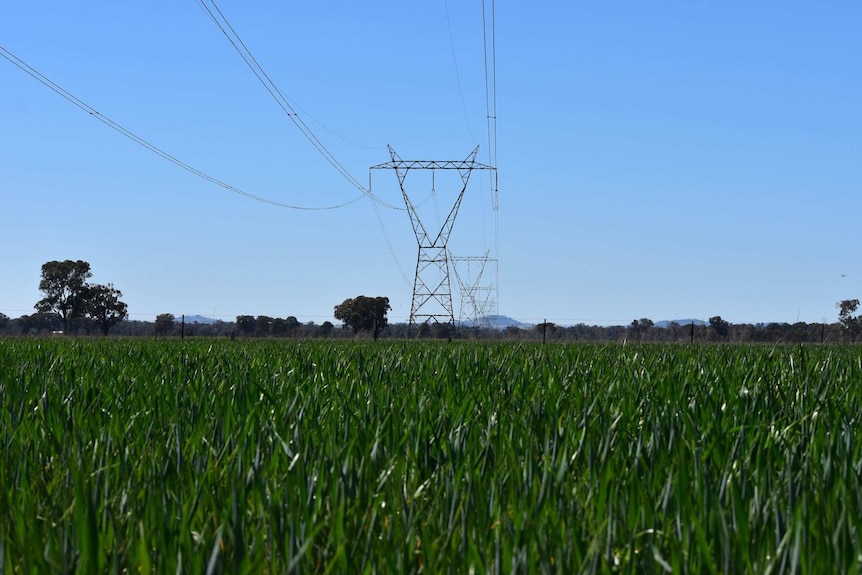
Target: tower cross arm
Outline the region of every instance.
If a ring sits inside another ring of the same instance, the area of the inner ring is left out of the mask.
[[[398,170],[421,169],[458,170],[469,170],[473,169],[484,170],[495,170],[495,167],[475,161],[476,152],[478,151],[478,145],[473,151],[466,160],[403,160],[395,154],[390,145],[389,149],[392,156],[391,161],[372,166],[370,170],[381,169],[393,169]]]
[[[467,169],[490,170],[494,170],[493,166],[474,161],[455,160],[449,161],[433,161],[411,160],[400,160],[398,161],[392,161],[372,166],[370,169],[394,169],[398,170],[417,169],[461,170]]]
[[[457,160],[399,160],[371,166],[371,170],[412,170],[416,169],[429,170],[495,170],[492,166],[473,161]]]

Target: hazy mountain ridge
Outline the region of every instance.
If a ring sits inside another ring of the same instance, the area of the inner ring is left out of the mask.
[[[655,327],[665,328],[670,327],[670,323],[675,323],[681,326],[690,326],[693,322],[695,326],[706,326],[710,324],[706,321],[698,319],[676,319],[674,320],[666,320],[656,321],[654,324]]]
[[[216,319],[211,318],[195,314],[196,315],[179,315],[175,316],[175,321],[180,323],[184,319],[185,323],[190,324],[196,323],[203,324],[207,324],[207,325],[216,323]]]
[[[490,315],[478,320],[468,320],[458,323],[463,327],[489,327],[493,329],[498,329],[502,330],[511,327],[515,327],[521,329],[527,329],[535,326],[532,324],[526,324],[508,316],[500,315]]]

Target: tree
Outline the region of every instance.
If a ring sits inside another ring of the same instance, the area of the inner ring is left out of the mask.
[[[268,336],[273,335],[275,327],[275,319],[269,316],[259,315],[256,319],[256,324],[255,333],[259,336]]]
[[[654,322],[648,318],[642,318],[639,320],[637,319],[633,320],[629,327],[633,334],[634,335],[641,339],[644,333],[654,326]]]
[[[355,334],[364,331],[371,331],[374,339],[378,338],[381,330],[388,324],[387,313],[391,308],[388,297],[367,297],[362,295],[349,299],[334,307],[334,317],[352,328]]]
[[[4,314],[5,313],[0,312],[0,330],[4,330],[6,326],[9,322],[10,318]]]
[[[56,313],[62,321],[64,331],[68,331],[71,320],[85,316],[85,296],[87,288],[86,280],[91,277],[90,264],[84,261],[65,260],[65,261],[49,261],[42,265],[42,278],[39,285],[39,290],[45,294],[44,298],[35,304],[35,309],[41,313]]]
[[[856,336],[862,326],[862,316],[858,315],[854,315],[860,304],[860,299],[852,299],[850,300],[843,300],[836,303],[836,305],[839,309],[839,321],[849,333],[851,335],[851,339],[855,341]]]
[[[710,328],[714,330],[716,334],[720,337],[726,337],[729,332],[730,323],[723,319],[719,316],[714,316],[709,319],[709,324]]]
[[[284,319],[284,323],[286,331],[288,334],[299,328],[301,324],[298,319],[294,316],[289,316]],[[314,326],[314,322],[310,322],[310,326]]]
[[[545,321],[536,325],[535,328],[536,332],[541,336],[543,341],[545,340],[549,334],[552,338],[557,334],[558,330],[558,326],[554,323]]]
[[[175,316],[170,313],[164,313],[156,316],[155,323],[155,333],[158,335],[169,335],[174,330]]]
[[[123,293],[111,284],[105,285],[96,284],[87,286],[84,291],[84,297],[85,315],[96,323],[104,335],[108,335],[110,328],[124,319],[128,316],[127,304],[119,300]]]
[[[324,321],[321,325],[319,330],[321,337],[328,337],[331,333],[335,326],[329,321]]]
[[[250,335],[254,334],[256,327],[256,319],[252,316],[246,315],[236,316],[236,324],[237,328],[242,335]]]
[[[273,322],[272,331],[273,335],[280,337],[290,336],[295,330],[301,326],[301,324],[295,316],[289,316],[286,318],[275,318]],[[257,321],[261,321],[259,317]]]

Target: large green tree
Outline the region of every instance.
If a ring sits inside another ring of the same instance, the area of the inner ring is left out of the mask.
[[[43,264],[39,289],[46,296],[34,305],[35,309],[41,313],[55,313],[62,321],[64,331],[68,331],[71,320],[83,317],[86,309],[86,293],[88,288],[87,281],[91,276],[90,263],[80,260],[66,260],[64,261],[50,261]]]
[[[119,299],[123,294],[111,284],[105,285],[96,284],[88,286],[85,291],[85,315],[97,323],[104,336],[108,334],[110,328],[124,319],[128,316],[127,305]]]
[[[334,318],[351,327],[355,334],[365,330],[371,332],[375,340],[379,337],[380,332],[388,324],[387,313],[391,308],[388,297],[367,297],[362,295],[348,299],[334,307]]]

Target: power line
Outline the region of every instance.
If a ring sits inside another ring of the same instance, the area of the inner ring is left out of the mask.
[[[463,114],[468,133],[471,139],[475,144],[475,141],[470,124],[463,92],[460,74],[455,47],[450,18],[447,0],[444,0],[444,6],[452,56]]]
[[[289,101],[275,84],[248,48],[217,5],[214,0],[196,0],[223,34],[255,76],[286,115],[321,156],[353,186],[374,201],[391,209],[402,211],[406,208],[400,208],[388,203],[374,195],[371,190],[362,185],[333,155],[318,137],[314,134]],[[212,4],[213,10],[208,6]]]
[[[160,157],[185,170],[207,181],[244,197],[273,206],[287,209],[307,211],[319,211],[339,209],[359,201],[363,196],[357,197],[350,201],[334,205],[319,207],[311,207],[288,204],[250,193],[216,178],[184,162],[122,126],[78,98],[42,74],[0,44],[0,55],[12,64],[75,106],[129,139]]]
[[[289,100],[275,84],[239,36],[218,6],[214,0],[196,0],[227,39],[235,50],[276,103],[311,144],[340,174],[372,201],[378,225],[388,247],[391,256],[404,280],[409,286],[409,281],[393,247],[386,230],[379,209],[380,205],[399,211],[407,210],[385,202],[372,193],[370,175],[368,187],[361,185],[331,153],[301,118]],[[207,1],[211,4],[218,16],[207,5]]]
[[[379,226],[392,257],[406,285],[410,286],[410,281],[397,256],[393,246],[384,226],[382,216],[379,207],[377,203],[373,203],[375,213]]]
[[[489,163],[492,168],[490,175],[491,181],[492,207],[494,218],[495,285],[497,292],[497,305],[499,310],[499,251],[500,247],[497,154],[497,121],[496,98],[496,23],[495,0],[490,0],[490,47],[489,45],[486,0],[482,0],[483,24],[483,36],[485,83],[487,126],[489,154]]]

